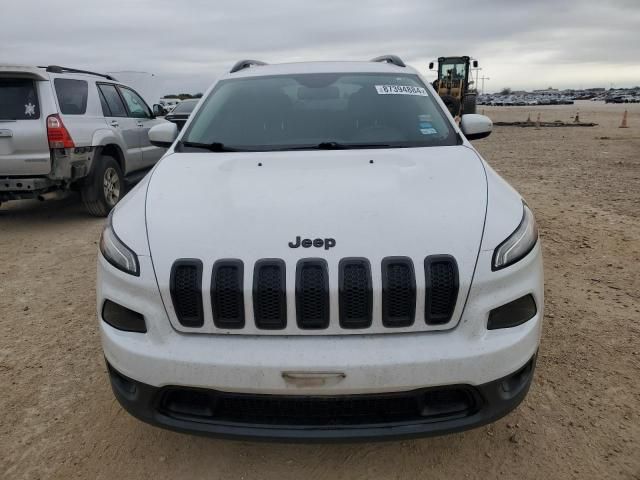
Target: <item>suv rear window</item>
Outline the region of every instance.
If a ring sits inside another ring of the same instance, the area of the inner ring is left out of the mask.
[[[35,84],[33,80],[27,79],[5,79],[0,79],[0,120],[22,120],[39,119],[40,115],[39,104]]]
[[[71,115],[80,115],[86,113],[88,90],[88,83],[83,80],[56,78],[54,82],[56,92],[61,113]]]

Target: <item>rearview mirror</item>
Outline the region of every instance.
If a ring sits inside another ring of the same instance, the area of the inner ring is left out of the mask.
[[[478,68],[478,61],[476,60],[473,61],[473,66],[474,68]]]
[[[433,69],[434,65],[434,63],[432,62],[429,63],[429,68],[430,70]]]
[[[170,122],[165,122],[151,128],[148,133],[149,140],[151,144],[157,147],[168,148],[173,144],[178,135],[177,124]]]
[[[460,127],[463,133],[468,140],[474,140],[484,138],[490,135],[492,131],[492,122],[490,118],[484,115],[474,114],[466,114],[462,116],[460,123]]]

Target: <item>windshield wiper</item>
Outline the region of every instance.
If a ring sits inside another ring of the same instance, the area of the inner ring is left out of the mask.
[[[358,149],[381,148],[388,148],[392,146],[389,144],[385,144],[375,143],[371,144],[361,143],[343,143],[332,141],[327,142],[322,142],[318,144],[314,144],[298,146],[284,147],[277,150],[335,150]]]
[[[341,143],[333,141],[323,142],[316,144],[269,147],[241,148],[229,147],[220,142],[204,143],[186,141],[182,141],[178,144],[182,147],[198,148],[216,152],[242,152],[275,151],[304,150],[337,150],[358,149],[381,148],[389,148],[393,145],[376,143],[369,144],[365,143]],[[401,149],[401,146],[396,147]]]
[[[225,146],[222,142],[202,143],[185,141],[181,141],[180,145],[185,147],[205,149],[214,152],[238,152],[249,151],[249,150]]]

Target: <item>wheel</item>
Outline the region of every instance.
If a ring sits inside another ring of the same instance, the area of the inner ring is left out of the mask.
[[[447,108],[450,112],[453,117],[459,116],[460,112],[460,100],[450,95],[442,95],[441,98]]]
[[[91,176],[87,181],[81,192],[84,205],[88,212],[94,216],[105,217],[124,195],[125,191],[124,177],[121,168],[115,159],[110,156],[104,155],[95,159],[98,161]]]
[[[477,96],[474,94],[468,94],[464,96],[463,101],[462,110],[462,114],[476,114],[476,108]]]

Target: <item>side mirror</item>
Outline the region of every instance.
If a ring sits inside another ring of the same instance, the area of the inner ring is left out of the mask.
[[[148,133],[149,140],[152,145],[163,148],[169,148],[178,136],[178,129],[176,124],[171,122],[165,122],[167,123],[162,123],[151,128]]]
[[[474,68],[478,68],[478,61],[476,60],[473,61],[473,66]]]
[[[154,116],[163,116],[167,113],[166,112],[161,104],[154,104],[153,107],[153,112]]]
[[[466,114],[461,117],[460,127],[463,133],[468,140],[474,140],[484,138],[490,135],[492,131],[492,122],[490,118],[484,115],[474,114]]]
[[[429,64],[429,69],[432,70],[434,66],[434,64],[435,63],[431,62]]]

